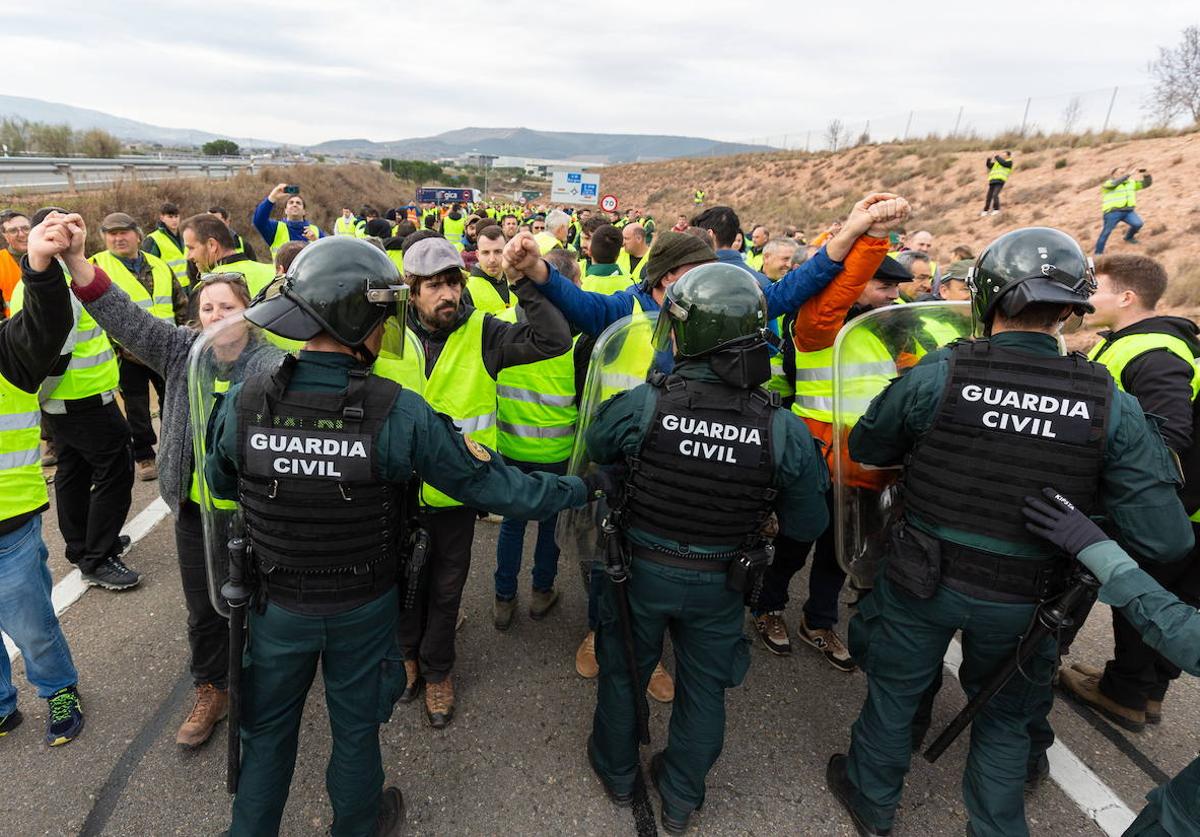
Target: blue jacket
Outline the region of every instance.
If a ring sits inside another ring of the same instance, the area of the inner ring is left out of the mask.
[[[746,262],[743,254],[736,250],[729,248],[716,249],[716,255],[719,262],[723,263],[732,264],[744,270],[752,275],[764,291],[772,284],[771,280],[763,273],[749,266]]]
[[[575,330],[594,336],[599,334],[608,326],[633,312],[633,300],[637,300],[643,311],[654,312],[659,311],[659,305],[651,293],[635,286],[611,295],[583,291],[550,266],[547,284],[536,286],[564,315]],[[777,282],[767,281],[763,291],[768,303],[768,319],[772,320],[785,314],[795,312],[802,304],[825,288],[843,268],[842,263],[831,260],[823,248],[802,264],[788,273]],[[757,275],[761,275],[745,266],[743,261],[742,267]]]
[[[278,223],[287,225],[290,241],[306,241],[303,230],[309,225],[317,226],[311,221],[276,221],[270,218],[271,213],[275,206],[268,198],[264,198],[254,211],[252,218],[253,225],[260,233],[269,247],[273,245]],[[326,237],[326,233],[318,227],[319,237]]]

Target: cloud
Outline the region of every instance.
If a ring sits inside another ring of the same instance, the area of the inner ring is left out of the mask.
[[[523,126],[548,130],[686,134],[726,139],[779,138],[820,131],[835,116],[859,131],[869,119],[874,136],[906,123],[910,111],[919,130],[949,130],[960,108],[971,127],[1020,121],[1026,98],[1034,97],[1039,124],[1050,124],[1075,92],[1146,85],[1145,63],[1195,18],[1191,2],[1156,2],[1154,15],[1132,15],[1124,4],[1014,0],[1001,6],[938,2],[831,4],[627,2],[520,6],[475,2],[420,4],[332,4],[324,0],[242,0],[228,5],[131,1],[116,6],[73,0],[53,8],[26,5],[6,12],[6,60],[36,72],[10,74],[10,93],[98,109],[141,121],[307,144],[345,136],[384,140],[432,134],[464,126]],[[1127,92],[1117,113],[1122,120],[1138,119],[1133,92]],[[1088,94],[1088,114],[1103,113],[1106,94]]]

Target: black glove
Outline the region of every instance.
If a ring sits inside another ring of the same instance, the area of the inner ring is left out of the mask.
[[[1091,545],[1111,539],[1101,529],[1071,503],[1052,488],[1047,487],[1041,491],[1046,500],[1026,496],[1022,512],[1027,519],[1026,528],[1031,532],[1046,539],[1073,557]]]
[[[612,496],[618,491],[627,471],[626,467],[622,464],[616,466],[600,467],[582,477],[587,491],[589,501],[598,499],[604,496]]]

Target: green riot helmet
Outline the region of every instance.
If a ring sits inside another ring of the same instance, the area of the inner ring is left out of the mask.
[[[1015,316],[1030,304],[1047,303],[1072,306],[1075,314],[1081,316],[1094,310],[1088,299],[1096,289],[1093,263],[1073,238],[1060,230],[1044,227],[1030,227],[1012,231],[1001,236],[984,249],[968,273],[967,282],[971,294],[973,329],[975,336],[990,336],[993,317],[997,311],[1008,317]]]
[[[371,360],[373,356],[365,347],[365,341],[388,316],[395,314],[400,324],[404,323],[408,292],[394,263],[384,252],[368,242],[344,236],[333,236],[306,245],[296,257],[282,281],[278,294],[256,302],[245,314],[246,319],[268,331],[288,339],[306,341],[325,331],[338,342]]]
[[[718,375],[732,385],[747,387],[763,383],[770,378],[769,358],[772,348],[778,349],[779,339],[768,329],[766,300],[756,281],[748,272],[732,264],[712,263],[692,268],[666,290],[656,327],[654,342],[657,351],[670,350],[672,334],[674,338],[674,356],[681,360],[707,357]]]

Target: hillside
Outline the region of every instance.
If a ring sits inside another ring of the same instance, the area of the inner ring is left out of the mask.
[[[233,138],[198,130],[163,127],[117,116],[96,110],[24,97],[0,95],[0,116],[19,117],[28,121],[52,124],[66,124],[74,130],[83,131],[95,128],[105,131],[126,142],[146,142],[175,147],[198,146],[215,139],[230,138],[244,148],[278,148],[284,143],[248,138]]]
[[[916,211],[908,229],[929,229],[935,236],[934,256],[945,261],[954,245],[963,244],[976,251],[999,233],[1015,227],[1039,224],[1056,226],[1072,234],[1090,253],[1101,226],[1099,185],[1113,166],[1147,168],[1153,176],[1153,187],[1139,193],[1138,209],[1146,221],[1138,250],[1163,260],[1183,286],[1195,287],[1196,298],[1173,301],[1200,304],[1200,132],[1178,136],[1110,142],[1089,147],[1046,141],[1013,147],[1015,170],[1002,195],[1003,213],[980,218],[986,188],[985,151],[959,151],[948,141],[859,147],[835,154],[792,152],[681,160],[604,168],[601,189],[618,197],[621,207],[647,208],[665,230],[680,213],[691,214],[693,189],[705,189],[707,205],[728,204],[736,209],[747,232],[754,223],[766,223],[776,232],[784,223],[796,226],[812,237],[833,219],[843,216],[855,199],[873,189],[896,191],[909,199]],[[1122,242],[1119,232],[1111,236],[1107,252],[1119,252],[1136,247]]]
[[[429,160],[472,153],[560,160],[580,160],[598,162],[626,162],[644,159],[666,159],[689,156],[738,154],[765,150],[766,147],[681,136],[584,133],[533,130],[526,128],[482,128],[472,127],[445,132],[434,136],[373,143],[365,139],[335,140],[310,147],[310,152],[381,158]]]
[[[38,207],[54,203],[82,214],[89,226],[88,252],[103,248],[103,237],[99,230],[99,220],[112,211],[128,212],[143,225],[143,233],[152,230],[157,222],[159,205],[164,201],[176,202],[185,218],[219,204],[229,211],[233,227],[250,240],[261,260],[268,260],[268,251],[261,237],[251,224],[253,210],[278,182],[298,183],[309,207],[309,219],[329,232],[344,202],[351,201],[355,207],[364,204],[380,207],[398,206],[412,199],[415,184],[402,181],[371,164],[294,166],[280,168],[264,167],[253,174],[243,172],[227,180],[205,180],[194,178],[148,183],[124,183],[112,189],[54,196],[44,194],[12,197],[6,205],[32,212]],[[273,217],[280,218],[278,210]]]

